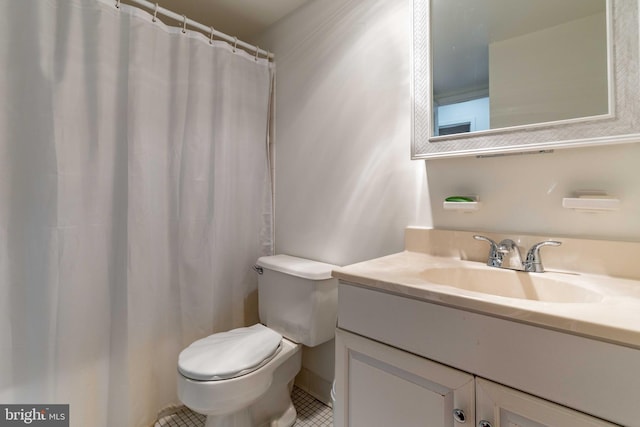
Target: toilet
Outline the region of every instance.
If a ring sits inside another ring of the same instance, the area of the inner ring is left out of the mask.
[[[255,267],[258,274],[258,298],[260,323],[251,326],[214,334],[194,342],[180,353],[178,364],[178,396],[184,405],[196,412],[207,416],[205,427],[289,427],[296,422],[296,413],[290,397],[294,379],[301,367],[301,345],[313,347],[333,339],[337,313],[337,280],[331,277],[331,271],[337,266],[286,255],[259,257]]]

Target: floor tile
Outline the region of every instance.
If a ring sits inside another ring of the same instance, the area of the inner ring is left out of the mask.
[[[332,412],[331,408],[325,405],[307,393],[295,386],[292,395],[292,400],[297,412],[297,420],[294,427],[333,427]],[[174,413],[164,416],[155,423],[153,427],[203,427],[205,423],[205,416],[194,412],[185,407],[179,407]]]

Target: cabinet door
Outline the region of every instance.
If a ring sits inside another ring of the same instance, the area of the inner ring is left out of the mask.
[[[473,376],[397,349],[338,329],[336,333],[336,399],[334,427],[388,427],[392,426],[413,427],[451,427],[457,424],[454,420],[454,409],[464,412],[465,425],[475,425],[475,389]]]
[[[615,425],[554,403],[512,389],[481,378],[476,378],[476,385],[477,401],[476,399],[478,425],[497,427],[594,427],[615,426]],[[484,420],[487,424],[481,424]]]

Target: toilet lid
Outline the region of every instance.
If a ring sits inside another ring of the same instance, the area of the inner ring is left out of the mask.
[[[283,336],[259,323],[250,327],[245,327],[211,335],[195,342],[181,352],[179,356],[178,367],[179,372],[186,377],[197,380],[210,381],[233,378],[247,374],[257,369],[267,363],[278,353]]]

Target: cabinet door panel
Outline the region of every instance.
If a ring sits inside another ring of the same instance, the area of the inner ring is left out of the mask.
[[[462,409],[466,415],[467,425],[474,424],[475,389],[473,376],[362,337],[338,330],[336,340],[336,403],[334,425],[338,427],[382,427],[395,426],[412,427],[416,426],[433,427],[450,427],[454,425],[453,408]]]
[[[476,378],[477,408],[477,421],[485,420],[490,422],[493,427],[611,427],[615,425],[602,420],[548,401],[526,394],[481,378]]]
[[[349,425],[353,427],[384,426],[400,425],[405,426],[423,426],[428,419],[431,426],[445,426],[445,420],[450,421],[453,405],[453,398],[452,393],[442,394],[432,388],[419,377],[399,370],[396,367],[353,352],[350,359],[349,375],[348,379]]]

